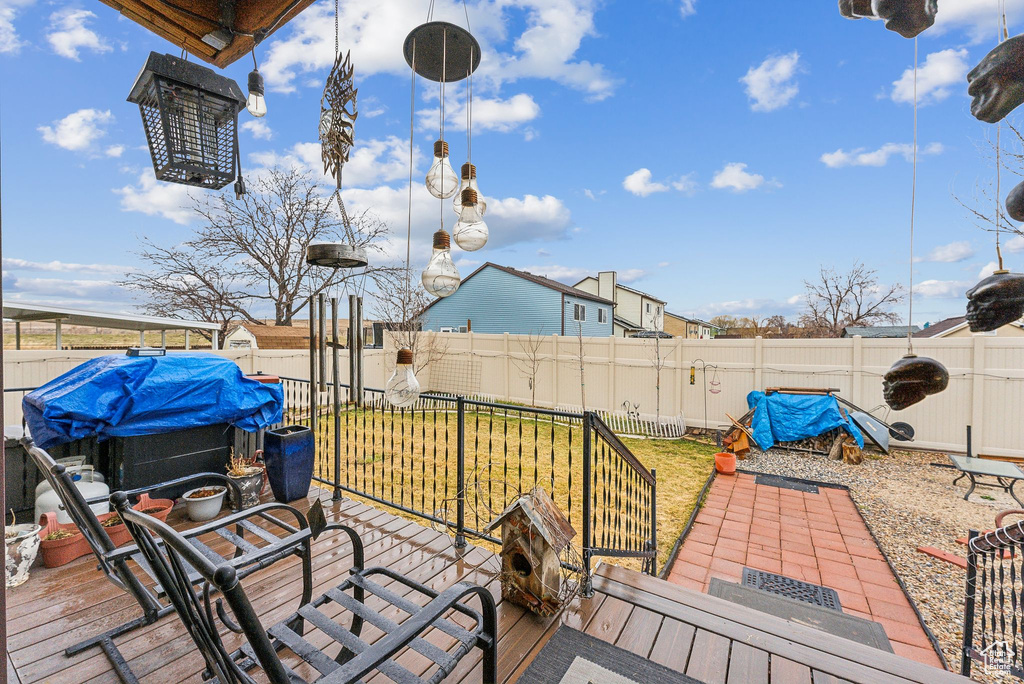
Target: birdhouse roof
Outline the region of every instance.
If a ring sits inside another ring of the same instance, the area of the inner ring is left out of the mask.
[[[533,527],[556,552],[561,552],[575,536],[576,532],[545,490],[538,486],[528,493],[519,497],[512,503],[496,518],[488,524],[484,531],[489,532],[499,527],[504,521],[517,512],[524,514],[530,521]]]

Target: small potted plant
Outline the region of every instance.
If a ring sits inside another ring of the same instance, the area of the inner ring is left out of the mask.
[[[90,553],[90,547],[82,534],[73,523],[64,524],[58,523],[56,513],[48,512],[40,518],[41,533],[40,552],[44,566],[48,568],[53,568],[61,566]]]
[[[183,495],[186,506],[186,511],[189,518],[196,522],[203,522],[215,518],[221,510],[226,492],[226,486],[208,486],[190,490]]]
[[[260,496],[265,484],[265,467],[257,461],[262,452],[257,450],[251,458],[236,456],[232,448],[227,470],[228,477],[238,485],[242,499],[240,508],[248,508],[258,505],[260,501]],[[228,494],[231,505],[236,506],[234,490]]]

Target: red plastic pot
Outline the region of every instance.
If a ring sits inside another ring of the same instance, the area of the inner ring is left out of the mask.
[[[720,452],[715,455],[715,468],[718,473],[729,475],[735,474],[736,470],[736,456],[734,453],[724,452]]]

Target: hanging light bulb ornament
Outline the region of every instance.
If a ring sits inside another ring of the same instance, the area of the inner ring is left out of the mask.
[[[467,187],[462,193],[462,210],[460,217],[453,230],[453,236],[458,246],[465,251],[475,251],[481,249],[487,242],[489,235],[488,228],[482,217],[481,205],[476,190]]]
[[[258,70],[258,68],[254,68],[248,75],[248,86],[247,111],[256,118],[260,118],[266,115],[267,109],[265,99],[265,94],[264,79]]]
[[[941,392],[948,386],[949,376],[947,369],[936,360],[926,357],[919,357],[913,354],[908,354],[895,363],[885,375],[883,381],[883,394],[886,404],[893,410],[902,410],[919,402],[927,396]]]
[[[453,201],[453,205],[456,213],[461,215],[463,203],[462,198],[462,193],[467,189],[471,189],[477,192],[477,204],[479,215],[482,217],[486,212],[487,204],[478,186],[476,176],[476,166],[467,162],[461,166],[461,183]]]
[[[459,188],[458,178],[449,160],[449,152],[448,143],[442,140],[434,142],[434,159],[425,179],[425,183],[428,190],[435,198],[446,199],[453,196]]]
[[[399,408],[405,408],[413,406],[420,397],[421,390],[420,385],[414,374],[413,363],[413,352],[407,348],[398,349],[395,369],[385,386],[384,396],[386,401],[393,406]]]
[[[441,229],[433,234],[433,253],[421,277],[422,285],[428,293],[437,297],[447,297],[455,293],[461,283],[461,279],[457,269],[451,257],[450,236],[445,230]]]
[[[1020,319],[1024,312],[1024,274],[1011,273],[1005,270],[998,270],[967,291],[968,302],[966,315],[971,332],[989,332]]]

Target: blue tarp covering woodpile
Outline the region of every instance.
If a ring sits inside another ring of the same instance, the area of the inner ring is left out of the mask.
[[[751,424],[751,430],[755,441],[762,450],[769,449],[779,442],[790,442],[820,435],[836,428],[842,428],[856,439],[858,446],[864,448],[863,435],[857,426],[841,412],[837,400],[832,395],[816,395],[788,394],[776,392],[769,395],[759,391],[751,391],[747,397],[748,407],[755,410]]]

